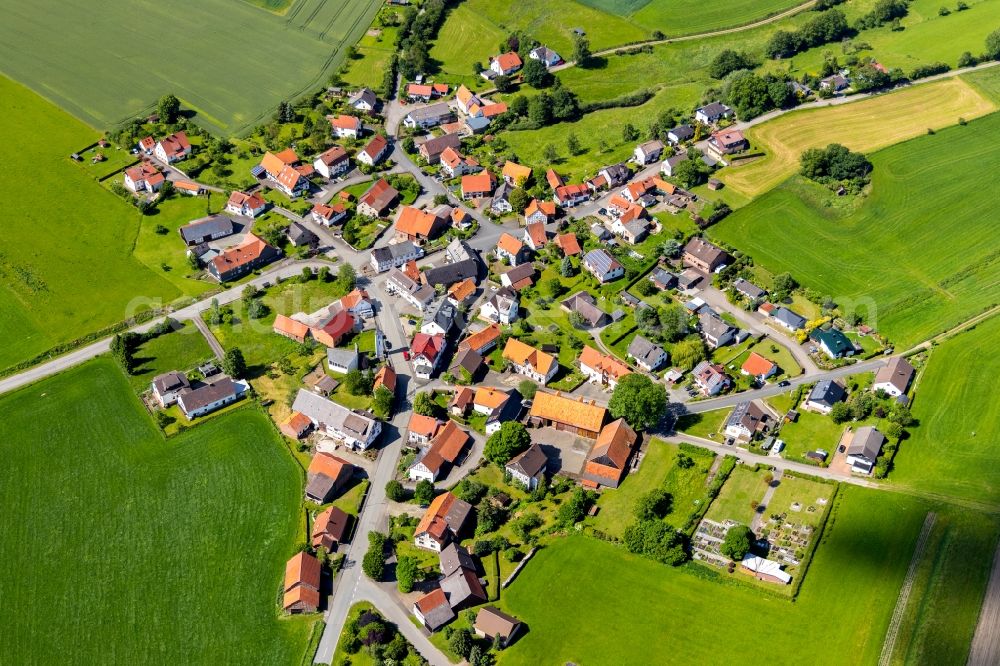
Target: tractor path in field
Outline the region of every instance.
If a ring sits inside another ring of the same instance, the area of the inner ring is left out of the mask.
[[[1000,544],[998,544],[993,563],[992,571],[981,609],[978,622],[971,646],[968,661],[968,666],[988,666],[1000,663]]]
[[[914,580],[930,534],[936,519],[936,513],[928,511],[907,572],[894,609],[883,645],[879,660],[879,666],[888,666],[892,656],[899,630],[908,602],[912,589]]]

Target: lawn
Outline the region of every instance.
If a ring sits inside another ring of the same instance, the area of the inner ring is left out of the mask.
[[[924,372],[919,379],[918,391],[911,410],[920,424],[910,429],[913,436],[903,442],[894,460],[891,482],[928,491],[996,504],[1000,502],[1000,469],[997,443],[1000,438],[1000,410],[996,410],[994,381],[1000,372],[1000,356],[983,351],[994,348],[1000,341],[1000,317],[993,318],[935,348]]]
[[[202,334],[191,322],[187,321],[179,329],[152,339],[139,346],[134,352],[135,367],[134,372],[128,379],[134,390],[141,393],[149,389],[153,377],[174,370],[187,371],[208,360],[214,360],[213,354]]]
[[[345,58],[344,44],[353,44],[364,34],[381,3],[364,0],[357,2],[314,0],[299,0],[283,17],[234,0],[203,0],[199,2],[132,0],[122,3],[67,3],[56,0],[41,0],[30,5],[6,0],[2,4],[5,20],[0,27],[0,56],[6,74],[24,83],[94,127],[111,127],[126,117],[147,111],[162,94],[174,93],[202,125],[226,134],[237,134],[270,116],[281,100],[294,99],[323,84],[326,78]],[[170,34],[169,57],[149,54],[149,26],[161,34]],[[257,45],[272,45],[266,58],[253,49]]]
[[[803,457],[806,452],[818,449],[825,449],[830,455],[828,462],[830,461],[848,424],[835,424],[830,416],[800,409],[798,419],[794,422],[785,423],[782,427],[779,436],[785,443],[785,448],[782,452],[782,457],[799,462],[811,462]],[[809,393],[804,393],[804,399]]]
[[[580,536],[560,540],[538,553],[511,587],[504,591],[501,606],[527,623],[531,630],[501,656],[501,663],[510,665],[543,663],[642,664],[661,662],[669,652],[671,661],[687,663],[734,663],[746,659],[747,646],[760,644],[761,622],[727,622],[724,640],[720,640],[720,617],[766,618],[768,650],[780,655],[781,663],[864,664],[876,663],[895,602],[928,507],[916,498],[846,486],[838,496],[834,520],[829,523],[795,603],[782,601],[747,586],[722,585],[703,575],[690,575],[630,554],[610,544]],[[941,584],[961,583],[970,595],[956,602],[967,608],[977,605],[976,596],[982,594],[985,578],[979,575],[965,587],[957,568],[943,572]],[[969,520],[965,528],[985,540],[996,538],[997,526],[992,518],[978,525]],[[965,613],[953,620],[960,633],[950,640],[960,645],[975,624],[975,614]],[[816,650],[817,636],[822,636],[823,649]],[[983,555],[981,567],[988,567],[989,557]]]
[[[904,348],[950,328],[1000,300],[1000,284],[996,279],[1000,251],[991,217],[994,204],[989,188],[982,187],[982,175],[1000,168],[1000,146],[988,139],[1000,130],[1000,113],[955,127],[871,154],[874,167],[872,192],[853,209],[842,213],[823,205],[831,199],[828,191],[795,178],[736,212],[710,230],[710,235],[738,247],[773,273],[790,271],[800,283],[832,298],[846,312],[856,309],[867,318],[867,323]],[[948,227],[941,227],[941,215],[947,215]]]
[[[55,663],[71,657],[81,663],[235,663],[287,664],[301,661],[314,618],[278,619],[277,601],[286,560],[303,538],[301,506],[302,477],[264,416],[249,407],[208,421],[168,441],[162,438],[117,367],[108,359],[99,359],[1,398],[0,440],[4,461],[0,477],[0,496],[6,513],[0,545],[0,594],[5,600],[0,616],[5,641],[0,642],[0,663]]]
[[[727,409],[721,409],[707,412],[687,414],[679,418],[675,426],[675,430],[697,437],[709,439],[721,431],[723,425],[731,410]]]
[[[750,139],[767,153],[767,157],[744,166],[734,167],[721,171],[718,176],[725,184],[750,196],[756,196],[768,191],[795,173],[799,166],[799,157],[806,149],[825,146],[836,141],[856,151],[870,152],[926,134],[928,128],[939,129],[956,124],[959,118],[971,119],[996,111],[997,105],[959,77],[918,85],[896,92],[829,108],[811,109],[789,113],[754,127],[749,132]],[[887,124],[882,120],[891,115],[893,121]]]
[[[69,155],[96,141],[98,134],[17,83],[0,76],[0,107],[5,121],[0,132],[0,159],[5,165],[4,187],[0,188],[0,207],[4,212],[4,240],[0,255],[0,358],[0,370],[55,347],[125,319],[154,302],[170,300],[182,294],[158,271],[151,271],[131,255],[141,216],[91,178]]]
[[[779,514],[787,514],[788,520],[798,524],[805,524],[817,527],[825,511],[825,505],[818,501],[819,499],[830,500],[836,486],[829,483],[824,483],[786,474],[780,479],[779,484],[766,509],[766,515]],[[799,510],[791,509],[792,505],[797,503],[801,506]],[[808,507],[813,507],[815,511],[809,511]]]
[[[737,465],[708,510],[705,517],[718,523],[729,519],[749,526],[754,516],[755,510],[751,503],[758,502],[763,498],[768,486],[764,477],[770,473],[764,470],[754,471],[752,467],[744,465]]]

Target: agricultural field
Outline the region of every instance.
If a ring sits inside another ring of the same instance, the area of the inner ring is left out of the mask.
[[[558,540],[538,554],[501,598],[503,608],[525,621],[532,629],[500,657],[503,665],[568,662],[643,664],[668,651],[675,660],[696,663],[735,662],[746,657],[745,647],[761,640],[758,622],[728,622],[725,640],[719,640],[720,608],[728,617],[767,618],[767,649],[786,663],[868,664],[877,661],[893,608],[928,507],[916,498],[846,486],[841,490],[819,546],[794,604],[761,594],[758,588],[723,584],[702,574],[696,576],[631,555],[608,543],[580,536]],[[978,546],[968,551],[951,550],[952,563],[939,571],[935,583],[941,591],[951,584],[960,585],[967,595],[954,603],[963,609],[956,617],[948,617],[945,601],[919,623],[910,642],[897,641],[897,649],[906,650],[909,644],[923,644],[950,628],[958,633],[947,639],[952,654],[965,654],[987,576],[993,543],[999,530],[995,519],[978,516],[979,521],[956,521],[956,535]],[[962,564],[972,567],[971,579],[963,581]],[[814,650],[816,635],[823,635],[824,650]],[[643,594],[626,594],[623,590],[643,590]],[[954,510],[935,507],[939,514]]]
[[[800,156],[806,149],[820,147],[837,142],[855,150],[867,153],[927,134],[928,128],[936,130],[957,124],[960,118],[973,119],[995,111],[998,105],[960,78],[950,78],[908,88],[900,91],[830,108],[810,109],[786,114],[752,128],[748,134],[756,146],[767,153],[766,157],[746,165],[723,170],[718,175],[727,185],[749,196],[757,196],[771,189],[798,171]],[[891,116],[893,122],[886,124],[883,119]]]
[[[5,461],[0,476],[0,498],[6,511],[0,545],[0,593],[6,601],[0,614],[5,639],[0,644],[0,663],[50,663],[65,661],[67,654],[84,663],[143,663],[153,656],[164,663],[232,663],[288,664],[301,662],[315,617],[278,620],[277,602],[285,561],[304,537],[301,504],[302,474],[263,415],[248,407],[206,421],[166,442],[132,392],[128,381],[110,359],[102,358],[0,398],[0,443]]]
[[[5,120],[0,135],[0,159],[5,165],[4,187],[0,189],[0,206],[5,212],[4,241],[0,254],[0,348],[0,368],[6,368],[52,348],[130,317],[130,302],[137,298],[166,301],[182,296],[180,290],[158,271],[151,271],[131,255],[140,223],[139,213],[98,184],[82,165],[70,161],[69,155],[97,141],[97,133],[12,80],[0,76],[0,109]]]
[[[1000,412],[995,407],[993,381],[1000,371],[1000,358],[995,354],[983,352],[994,348],[1000,341],[1000,317],[994,317],[935,348],[919,381],[918,390],[912,409],[918,425],[909,429],[912,436],[903,441],[894,460],[894,468],[889,478],[894,483],[927,491],[994,504],[1000,503],[1000,467],[997,463],[997,442],[1000,437]]]
[[[966,320],[999,300],[1000,290],[996,269],[1000,253],[991,219],[994,203],[990,189],[982,187],[981,176],[1000,167],[1000,148],[988,138],[1000,131],[999,113],[871,154],[874,169],[871,193],[843,211],[826,203],[837,198],[821,187],[794,178],[712,227],[709,235],[740,248],[774,274],[789,270],[800,283],[832,298],[845,311],[857,310],[867,318],[867,323],[904,349]],[[948,218],[948,227],[941,227],[942,214]]]
[[[30,5],[7,0],[0,3],[6,19],[0,27],[0,60],[5,74],[25,84],[94,127],[110,127],[125,118],[147,110],[162,94],[175,93],[185,107],[194,111],[196,122],[220,133],[234,135],[271,115],[280,100],[295,98],[322,84],[327,74],[342,62],[348,45],[355,43],[368,27],[380,3],[367,0],[357,2],[314,0],[298,0],[282,17],[241,0],[203,0],[199,2],[132,0],[126,3],[95,3],[42,0]],[[149,25],[161,33],[174,35],[168,54],[152,54],[148,45]],[[267,58],[253,52],[254,44],[267,49]],[[279,2],[260,0],[269,9],[280,9]],[[44,58],[35,57],[41,48],[48,56]]]

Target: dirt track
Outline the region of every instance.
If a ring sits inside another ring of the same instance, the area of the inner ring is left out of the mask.
[[[991,575],[982,606],[979,619],[970,650],[968,662],[969,666],[990,666],[1000,663],[1000,545],[999,543],[994,559]]]

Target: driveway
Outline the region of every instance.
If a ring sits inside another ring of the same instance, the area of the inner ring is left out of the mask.
[[[548,459],[548,469],[550,473],[557,473],[573,478],[577,477],[582,471],[586,461],[586,457],[594,441],[549,427],[539,429],[529,429],[532,442],[540,444]]]

